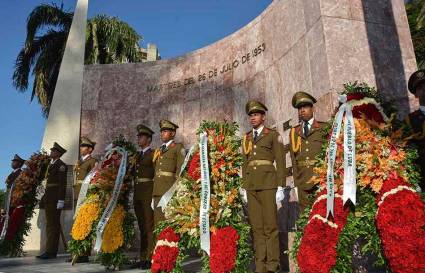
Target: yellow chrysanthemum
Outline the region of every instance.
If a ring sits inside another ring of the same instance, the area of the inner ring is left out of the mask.
[[[86,203],[80,207],[78,214],[74,223],[71,231],[71,235],[74,240],[84,240],[89,234],[92,229],[92,225],[94,221],[98,218],[99,214],[99,203]]]
[[[123,226],[124,216],[125,218],[125,213],[124,209],[122,205],[118,205],[115,209],[111,216],[111,217],[106,225],[103,235],[102,242],[102,253],[112,253],[122,246],[124,242]]]

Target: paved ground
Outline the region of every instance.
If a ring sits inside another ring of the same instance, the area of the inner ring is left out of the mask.
[[[56,272],[65,273],[73,273],[80,272],[91,273],[112,272],[107,270],[102,265],[93,262],[81,264],[77,264],[73,266],[68,262],[66,262],[70,257],[70,255],[59,255],[57,259],[44,261],[37,259],[33,256],[14,258],[8,258],[0,257],[0,273],[58,273]],[[201,273],[201,263],[200,258],[192,257],[183,263],[185,272],[188,273]],[[129,265],[122,268],[119,272],[130,273],[140,273],[147,272],[139,269],[134,269]],[[283,271],[278,273],[284,273]]]
[[[95,263],[77,264],[73,266],[66,261],[71,256],[67,255],[60,255],[57,259],[45,261],[38,260],[34,257],[12,258],[4,258],[0,257],[0,273],[54,273],[58,272],[63,273],[68,273],[81,272],[94,273],[107,272],[103,266]],[[184,268],[186,273],[195,273],[200,272],[201,264],[200,260],[195,258],[191,258],[184,263],[185,267]],[[135,272],[139,273],[146,272],[139,269],[132,269],[128,265],[119,272],[131,273]]]

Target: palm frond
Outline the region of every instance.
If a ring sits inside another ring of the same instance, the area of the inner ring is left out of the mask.
[[[13,76],[12,75],[13,84],[20,92],[24,92],[28,87],[29,75],[32,67],[41,53],[46,50],[49,50],[49,47],[53,47],[57,43],[64,45],[67,38],[68,33],[64,31],[49,30],[46,34],[40,37],[35,37],[31,46],[22,48],[18,55],[15,64]],[[61,59],[62,55],[56,57]]]
[[[38,31],[44,27],[57,27],[61,30],[65,30],[68,32],[70,28],[72,23],[73,13],[64,11],[63,6],[64,5],[58,6],[55,4],[47,5],[49,4],[41,4],[34,9],[30,14],[27,19],[27,33],[26,44],[31,44]]]

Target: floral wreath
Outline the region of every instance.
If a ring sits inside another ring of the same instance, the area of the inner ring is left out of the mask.
[[[242,157],[239,151],[242,142],[237,136],[238,127],[235,123],[213,122],[203,121],[200,126],[197,134],[206,133],[208,145],[207,159],[209,164],[210,182],[211,187],[209,216],[210,230],[210,255],[201,250],[203,266],[203,270],[214,273],[237,272],[247,272],[252,256],[251,248],[249,244],[250,228],[243,215],[242,201],[238,190],[241,186],[241,179],[238,171],[242,164]],[[200,232],[201,176],[201,157],[198,142],[187,156],[187,165],[176,183],[176,191],[164,210],[166,219],[156,230],[157,238],[157,243],[153,254],[151,272],[155,273],[164,272],[183,272],[182,263],[188,250],[194,248],[201,248]]]
[[[326,191],[328,145],[325,144],[321,153],[318,157],[319,161],[311,182],[318,186],[314,202],[299,219],[300,230],[296,233],[296,238],[291,255],[296,259],[299,272],[352,272],[352,256],[354,244],[360,239],[366,241],[361,250],[362,255],[372,254],[377,258],[374,266],[387,268],[394,272],[419,272],[425,268],[425,260],[418,257],[425,257],[425,206],[417,189],[419,176],[414,162],[417,156],[416,151],[406,145],[400,135],[393,132],[391,121],[384,112],[382,101],[374,88],[356,82],[345,85],[343,94],[347,95],[347,101],[352,107],[356,133],[355,140],[356,160],[357,201],[355,205],[349,203],[343,204],[342,196],[344,189],[344,141],[341,135],[337,140],[337,150],[334,168],[335,192],[333,217],[327,217],[327,189]],[[331,130],[331,124],[326,130]]]

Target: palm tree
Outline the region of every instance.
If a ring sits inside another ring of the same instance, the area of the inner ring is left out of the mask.
[[[12,82],[19,92],[27,92],[31,72],[34,77],[32,89],[31,102],[36,96],[42,108],[43,114],[47,118],[52,100],[62,58],[64,52],[69,31],[72,23],[73,13],[64,10],[62,6],[43,4],[36,7],[30,14],[27,20],[27,36],[24,45],[16,59]],[[141,61],[140,48],[139,42],[142,38],[135,30],[126,23],[121,21],[117,18],[104,15],[98,15],[88,21],[87,27],[85,60],[85,64],[101,64],[114,63],[137,62]]]
[[[418,68],[423,69],[425,68],[425,29],[422,25],[424,19],[425,13],[425,0],[414,0],[406,3],[406,10],[412,39],[414,47],[415,54],[417,62]]]

